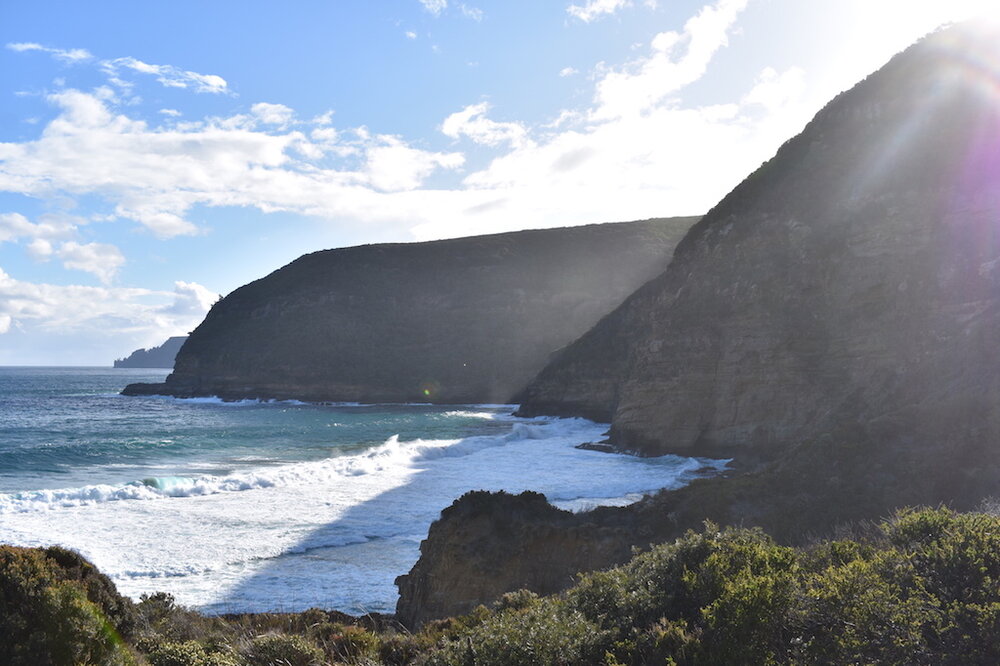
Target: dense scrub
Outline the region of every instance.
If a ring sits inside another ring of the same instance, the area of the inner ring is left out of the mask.
[[[856,526],[848,536],[797,549],[777,544],[760,530],[706,527],[640,554],[622,567],[581,576],[576,586],[562,594],[543,598],[525,590],[505,595],[490,610],[482,606],[466,616],[433,622],[412,634],[382,616],[358,618],[317,610],[294,614],[261,614],[209,618],[176,606],[168,595],[153,595],[134,605],[122,599],[94,568],[68,551],[0,548],[0,663],[148,663],[154,666],[204,666],[360,664],[487,665],[554,664],[1000,664],[1000,518],[992,513],[956,513],[946,509],[902,511],[883,523]]]

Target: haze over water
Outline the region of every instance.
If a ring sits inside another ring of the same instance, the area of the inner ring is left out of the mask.
[[[128,382],[162,380],[167,371],[93,368],[0,368],[0,542],[28,545],[60,544],[82,551],[130,597],[161,590],[174,594],[179,602],[209,612],[299,610],[314,606],[353,612],[393,612],[396,599],[395,576],[408,572],[419,555],[418,544],[442,509],[468,490],[540,491],[559,507],[577,510],[600,504],[626,504],[657,488],[679,486],[710,462],[673,457],[643,459],[576,449],[576,444],[601,440],[607,426],[578,419],[521,419],[510,416],[511,406],[349,405],[244,402],[224,403],[214,399],[126,398],[116,393]]]

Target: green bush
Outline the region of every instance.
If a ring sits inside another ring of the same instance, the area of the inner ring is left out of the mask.
[[[257,637],[251,640],[250,644],[244,655],[247,661],[254,666],[317,666],[323,662],[323,653],[319,648],[307,641],[304,637],[284,634],[270,634]]]
[[[377,655],[379,646],[379,638],[369,631],[357,626],[331,622],[323,622],[312,626],[308,629],[307,636],[316,644],[332,659],[349,662],[367,658],[372,658]]]
[[[515,666],[525,664],[595,664],[603,661],[606,635],[579,612],[569,607],[562,600],[550,599],[523,610],[506,610],[493,614],[461,636],[445,641],[441,648],[429,657],[427,664],[445,666],[471,664],[486,666]]]
[[[0,546],[0,663],[16,665],[23,664],[33,666],[72,664],[128,664],[133,662],[131,654],[103,609],[88,597],[88,590],[94,592],[99,600],[108,601],[104,594],[117,596],[112,585],[90,565],[77,555],[59,548],[53,557],[51,549],[47,550]],[[63,559],[86,564],[87,570],[63,569],[59,560]],[[126,608],[126,604],[112,604],[119,610]]]

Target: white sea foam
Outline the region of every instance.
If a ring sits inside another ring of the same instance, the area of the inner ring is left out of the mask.
[[[401,439],[395,435],[367,450],[309,462],[277,464],[249,461],[244,469],[222,474],[153,477],[122,485],[94,485],[56,490],[38,490],[0,495],[0,540],[30,545],[60,543],[78,549],[112,577],[123,592],[132,596],[159,590],[170,592],[182,603],[210,611],[298,610],[316,605],[356,612],[392,612],[397,594],[392,579],[408,570],[419,555],[418,544],[442,509],[468,490],[539,491],[557,506],[578,512],[601,505],[622,505],[638,500],[646,491],[683,484],[708,463],[720,469],[722,464],[670,456],[646,459],[576,449],[576,444],[600,440],[607,426],[578,419],[519,419],[501,413],[485,434],[457,439]],[[453,418],[467,418],[463,412],[450,410]]]

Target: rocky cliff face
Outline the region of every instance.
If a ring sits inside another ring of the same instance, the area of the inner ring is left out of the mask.
[[[1000,379],[994,368],[1000,336],[1000,127],[996,35],[963,26],[935,34],[892,60],[881,70],[832,102],[796,137],[722,201],[682,241],[669,268],[557,357],[524,392],[521,413],[599,416],[612,420],[611,440],[618,447],[647,454],[732,455],[768,452],[833,430],[846,423],[872,423],[908,410],[913,417],[906,437],[923,441],[931,414],[948,418],[971,399],[986,398],[985,411],[976,415],[986,438],[998,436]]]
[[[548,503],[544,495],[528,492],[515,496],[504,493],[469,492],[442,512],[441,519],[435,522],[421,548],[421,559],[409,574],[396,579],[401,594],[395,617],[407,627],[418,627],[428,620],[471,612],[479,604],[496,598],[507,591],[528,588],[542,594],[558,592],[575,582],[575,572],[615,566],[631,558],[627,527],[613,521],[619,510],[605,509],[585,514],[575,514],[557,509]]]
[[[505,403],[537,373],[552,352],[578,337],[640,285],[663,270],[680,238],[697,218],[670,219],[521,232],[424,243],[363,246],[308,254],[266,277],[238,289],[215,305],[179,353],[173,371],[164,384],[131,385],[126,394],[161,393],[179,396],[218,395],[227,398],[294,398],[308,400],[383,402]]]
[[[114,361],[114,368],[173,368],[176,355],[186,340],[188,336],[175,336],[169,338],[159,346],[147,349],[138,349],[131,353],[128,357]]]
[[[497,587],[474,587],[483,572],[533,566],[534,590],[569,584],[563,561],[538,554],[532,534],[545,530],[554,543],[584,550],[593,539],[608,553],[673,538],[707,518],[723,524],[760,525],[784,542],[803,542],[856,520],[878,519],[899,506],[943,503],[965,510],[1000,492],[1000,120],[1000,32],[965,25],[930,36],[830,103],[806,128],[703,218],[677,247],[672,265],[555,358],[522,394],[521,414],[580,415],[612,420],[611,441],[616,447],[649,455],[672,454],[735,456],[732,475],[702,480],[598,517],[575,516],[579,523],[612,521],[619,529],[596,537],[561,518],[541,520],[515,519],[501,551],[505,561],[462,546],[473,519],[451,518],[446,529],[432,530],[414,570],[401,587],[400,609],[427,608],[422,620],[440,613],[439,590],[464,590],[463,605],[489,601],[525,582],[506,578]],[[454,576],[428,576],[460,553],[464,556]],[[594,557],[588,567],[607,566]]]

